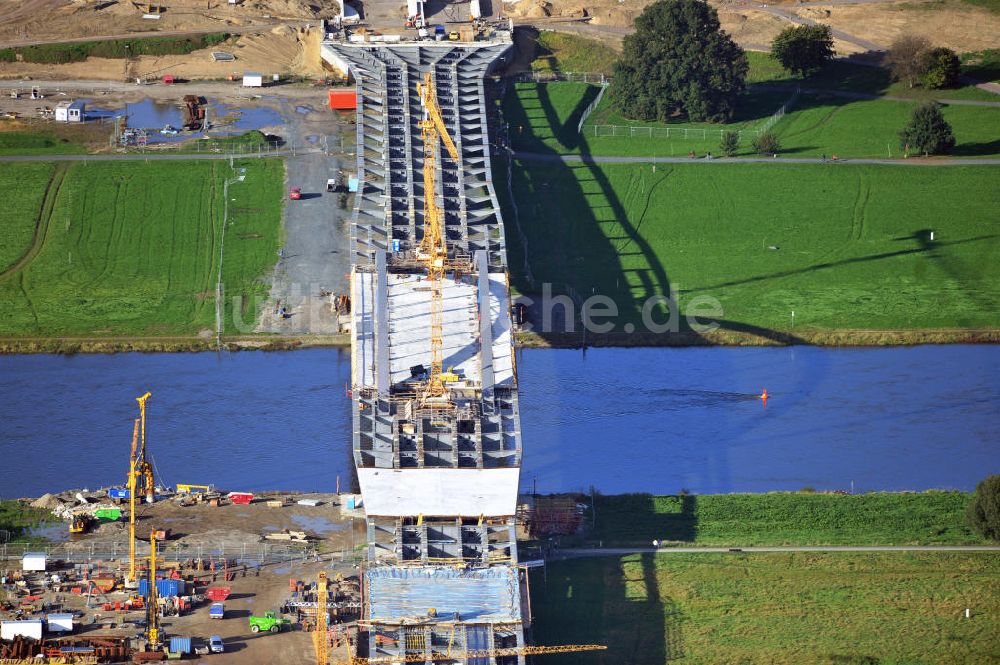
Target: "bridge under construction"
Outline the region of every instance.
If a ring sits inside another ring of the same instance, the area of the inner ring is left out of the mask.
[[[352,377],[354,457],[367,519],[367,558],[363,578],[368,662],[444,662],[506,665],[521,664],[532,648],[525,646],[527,574],[518,564],[515,518],[521,457],[521,435],[504,232],[491,174],[489,113],[485,80],[511,50],[509,33],[478,42],[324,43],[324,58],[354,76],[357,94],[357,168],[360,183],[351,223]]]

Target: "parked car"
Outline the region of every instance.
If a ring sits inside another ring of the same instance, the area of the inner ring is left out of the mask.
[[[220,653],[224,652],[224,644],[220,635],[212,635],[209,640],[210,651],[213,653]]]
[[[296,186],[291,188],[290,193],[290,200],[297,200],[301,199],[301,188]]]

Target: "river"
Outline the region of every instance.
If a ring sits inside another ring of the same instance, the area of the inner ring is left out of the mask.
[[[895,490],[939,488],[972,489],[983,476],[1000,471],[1000,346],[955,346],[862,349],[790,348],[729,348],[526,350],[519,352],[524,457],[522,490],[675,493],[684,488],[695,493],[815,489]],[[32,496],[73,487],[95,487],[125,482],[136,397],[149,389],[148,444],[157,469],[167,484],[198,483],[233,489],[334,490],[338,474],[345,489],[350,479],[350,355],[334,348],[277,353],[250,352],[218,354],[21,355],[0,357],[0,497]],[[764,387],[771,394],[766,406],[756,397]]]

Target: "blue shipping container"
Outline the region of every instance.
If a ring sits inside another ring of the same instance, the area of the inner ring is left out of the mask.
[[[108,490],[108,496],[113,499],[129,499],[129,490],[127,489],[112,488]]]
[[[185,588],[185,584],[184,580],[160,579],[156,581],[157,595],[161,597],[174,597],[184,595]],[[148,581],[140,578],[138,588],[139,594],[144,597],[148,597],[149,593]]]
[[[191,638],[187,637],[170,637],[170,651],[176,653],[191,654]]]

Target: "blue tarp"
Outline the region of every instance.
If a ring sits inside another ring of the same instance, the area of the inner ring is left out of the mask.
[[[452,620],[457,612],[461,621],[479,621],[520,620],[519,586],[516,568],[509,566],[494,566],[484,569],[458,570],[452,567],[424,567],[420,568],[388,567],[375,568],[366,572],[370,603],[370,621],[391,621],[428,616],[429,609],[434,608],[438,620]]]

